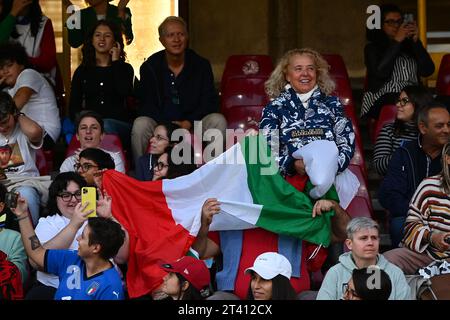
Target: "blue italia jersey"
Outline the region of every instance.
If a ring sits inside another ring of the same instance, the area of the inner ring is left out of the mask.
[[[44,271],[58,276],[60,284],[53,299],[58,300],[124,300],[123,285],[119,274],[112,264],[109,269],[87,278],[86,271],[86,267],[84,261],[78,256],[77,251],[67,250],[47,250],[45,254],[44,265]]]
[[[260,125],[260,129],[263,134],[267,136],[269,146],[271,146],[273,154],[278,162],[280,168],[280,172],[284,175],[293,173],[292,165],[294,160],[292,154],[300,148],[316,140],[329,140],[335,142],[339,152],[338,159],[338,171],[341,172],[347,168],[354,153],[355,147],[355,135],[353,130],[351,121],[344,116],[343,112],[343,108],[338,98],[333,96],[327,96],[318,89],[315,90],[308,102],[308,107],[305,108],[296,93],[291,87],[287,87],[279,96],[272,101],[264,108]],[[273,135],[275,132],[279,138],[279,143],[274,142]]]

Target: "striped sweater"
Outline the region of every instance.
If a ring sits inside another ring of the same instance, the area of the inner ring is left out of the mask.
[[[373,166],[378,174],[383,176],[386,174],[389,163],[393,153],[400,145],[404,141],[409,141],[417,139],[418,135],[417,127],[415,123],[406,123],[403,132],[399,135],[394,134],[394,123],[390,123],[383,126],[376,140],[373,156]]]
[[[425,253],[435,260],[446,259],[450,257],[450,251],[442,252],[429,243],[424,239],[425,231],[441,232],[443,233],[450,232],[450,195],[445,193],[441,186],[440,175],[424,179],[418,187],[412,199],[405,224],[404,233],[403,244],[407,247],[416,252]]]

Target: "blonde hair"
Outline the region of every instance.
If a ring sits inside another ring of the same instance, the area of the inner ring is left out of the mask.
[[[166,24],[173,22],[178,23],[182,25],[185,31],[185,32],[187,36],[187,27],[186,23],[183,18],[176,16],[169,16],[159,25],[158,30],[158,32],[160,37],[164,36],[166,32],[165,28],[166,26]]]
[[[329,74],[329,69],[330,67],[326,60],[315,50],[308,48],[304,48],[300,49],[293,49],[286,52],[279,62],[267,81],[265,83],[265,89],[268,96],[273,99],[280,95],[288,81],[286,79],[287,68],[292,57],[298,55],[306,55],[312,58],[317,71],[317,84],[322,92],[327,95],[331,94],[335,88],[335,84]]]
[[[442,156],[441,160],[442,164],[441,181],[441,183],[442,187],[447,195],[450,195],[450,165],[447,164],[446,156],[450,156],[450,142],[444,146],[444,147],[442,151]]]

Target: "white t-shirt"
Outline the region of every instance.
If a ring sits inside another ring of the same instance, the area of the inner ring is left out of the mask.
[[[73,154],[75,155],[70,156],[63,161],[60,168],[60,173],[65,172],[71,172],[75,171],[74,166],[78,159],[78,154]],[[124,165],[120,152],[114,152],[102,149],[100,149],[110,154],[115,164],[115,170],[121,172],[121,173],[125,173],[125,169]]]
[[[3,167],[8,178],[16,176],[39,176],[40,174],[38,169],[36,166],[36,149],[38,149],[42,146],[42,142],[37,146],[33,145],[25,134],[21,130],[19,124],[17,124],[11,135],[7,137],[1,134],[0,135],[0,146],[3,146],[7,144],[11,147],[11,153],[9,158],[0,158],[0,166]]]
[[[40,218],[38,224],[35,229],[35,233],[42,244],[44,244],[53,238],[70,223],[70,220],[64,216],[57,214],[43,218]],[[39,271],[37,273],[37,280],[46,286],[50,286],[58,288],[59,284],[58,276]],[[87,223],[87,220],[77,232],[75,237],[72,243],[68,249],[74,250],[78,250],[78,242],[76,238],[81,235]]]
[[[21,43],[24,47],[26,51],[28,56],[34,58],[40,56],[41,52],[41,44],[44,33],[45,28],[47,23],[51,23],[51,20],[44,15],[42,15],[41,19],[37,33],[35,37],[31,34],[31,23],[24,24],[20,22],[25,18],[23,16],[19,16],[16,18],[18,22],[15,26],[20,37],[16,38],[10,37],[9,41],[13,41]],[[56,65],[48,72],[42,73],[46,76],[55,84],[56,72]]]
[[[24,69],[19,75],[14,86],[6,91],[13,97],[21,87],[28,87],[34,91],[29,100],[23,107],[21,111],[33,120],[37,122],[45,131],[56,142],[60,134],[61,128],[61,124],[56,99],[53,90],[46,79],[38,72],[32,69]]]

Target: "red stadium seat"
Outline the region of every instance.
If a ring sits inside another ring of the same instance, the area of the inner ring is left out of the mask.
[[[48,175],[50,174],[51,166],[50,168],[48,167],[46,159],[45,154],[42,148],[36,150],[36,165],[38,169],[41,176]]]
[[[350,164],[348,168],[351,172],[355,174],[358,179],[360,183],[360,187],[359,187],[357,195],[365,198],[370,202],[371,202],[369,192],[367,187],[368,183],[367,184],[368,180],[363,170],[360,166],[354,164]]]
[[[361,145],[360,142],[359,144],[357,139],[355,146],[355,150],[354,155],[350,162],[350,165],[356,165],[360,167],[363,173],[366,178],[368,177],[365,161],[364,155],[362,147],[362,142]]]
[[[450,54],[446,54],[442,58],[437,78],[436,87],[436,93],[439,95],[446,96],[450,96]]]
[[[44,151],[43,151],[46,162],[47,167],[49,171],[53,170],[54,162],[54,151],[52,150],[46,150]]]
[[[365,198],[364,197],[356,196],[349,205],[347,209],[346,210],[350,216],[351,218],[360,217],[367,217],[372,218],[373,216],[372,209]]]
[[[237,106],[233,108],[228,109],[224,114],[228,122],[228,128],[233,129],[243,129],[244,131],[251,128],[258,129],[260,120],[261,120],[262,112],[264,105],[260,105],[256,106]]]
[[[338,76],[342,77],[346,79],[349,79],[345,63],[341,55],[337,54],[322,54],[322,57],[327,61],[330,66],[330,71],[329,69],[330,74],[335,75],[333,76]]]
[[[222,77],[221,84],[221,93],[227,84],[228,80],[232,78],[262,78],[267,79],[270,75],[274,68],[272,60],[270,56],[266,55],[231,55],[227,60]]]
[[[257,78],[246,79],[242,78],[238,78],[234,79],[230,79],[221,96],[222,106],[221,110],[224,115],[230,108],[245,106],[264,106],[270,101],[266,94],[264,90],[264,83],[267,79]]]
[[[267,80],[273,70],[273,65],[271,57],[267,55],[233,55],[228,58],[222,77],[221,86],[221,110],[228,122],[228,128],[236,129],[241,128],[245,130],[249,128],[257,128],[261,117],[262,108],[270,101],[265,92],[264,84]]]
[[[100,148],[113,152],[119,152],[125,167],[125,170],[128,172],[129,166],[126,155],[122,146],[121,140],[117,134],[108,133],[110,134],[104,134],[103,140],[100,145]],[[73,136],[66,150],[66,158],[74,154],[80,147],[80,143],[77,137]]]
[[[342,104],[345,106],[351,105],[354,106],[354,103],[352,91],[350,83],[348,79],[342,77],[338,77],[333,75],[333,79],[336,83],[336,87],[332,95],[338,96]]]
[[[352,122],[356,138],[356,142],[359,146],[360,150],[364,149],[363,148],[362,140],[359,128],[359,120],[356,113],[352,90],[345,64],[341,56],[337,54],[323,54],[323,56],[330,66],[330,73],[334,81],[335,81],[336,87],[332,94],[333,95],[338,97],[342,104],[344,108],[344,113]]]
[[[376,121],[375,130],[373,130],[373,133],[371,139],[373,144],[375,144],[377,138],[382,128],[385,124],[392,123],[395,121],[397,113],[397,106],[394,104],[390,104],[388,105],[384,105],[381,110],[380,113],[378,120]]]

